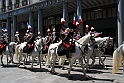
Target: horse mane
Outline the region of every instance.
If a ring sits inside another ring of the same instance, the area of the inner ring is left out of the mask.
[[[88,34],[82,37],[78,40],[76,41],[80,43],[87,41],[85,40],[91,36],[89,32]]]

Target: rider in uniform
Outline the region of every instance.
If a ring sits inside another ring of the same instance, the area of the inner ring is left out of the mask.
[[[36,37],[36,39],[40,39],[41,38],[41,34],[39,30],[38,33]]]
[[[51,44],[52,38],[51,32],[49,28],[47,31],[47,34],[45,38],[46,40],[46,48],[47,50],[50,44]]]
[[[28,48],[27,52],[29,53],[33,50],[35,37],[32,31],[32,27],[31,27],[29,28],[28,29],[26,34],[27,38],[27,44],[26,45]]]
[[[58,42],[56,34],[56,30],[57,29],[53,28],[52,37],[52,41],[50,42],[55,43],[57,43]]]
[[[8,43],[8,38],[7,29],[3,29],[1,30],[5,33],[1,36],[1,41],[2,47],[0,47],[1,48],[4,50],[6,50],[6,47]]]
[[[19,44],[20,44],[19,36],[19,32],[17,30],[16,33],[14,37],[14,41]]]

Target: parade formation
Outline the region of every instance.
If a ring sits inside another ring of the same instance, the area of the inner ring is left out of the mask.
[[[103,33],[101,32],[97,32],[94,27],[89,27],[89,25],[86,25],[84,34],[82,34],[80,33],[80,29],[79,27],[82,22],[81,20],[77,22],[73,22],[74,26],[75,24],[75,29],[69,29],[71,28],[67,26],[66,27],[64,18],[61,18],[61,22],[60,35],[56,35],[56,30],[54,27],[52,30],[48,28],[46,32],[47,32],[47,35],[44,37],[42,37],[40,32],[38,31],[37,35],[34,35],[32,29],[32,27],[27,22],[27,30],[23,38],[23,42],[20,41],[19,36],[20,33],[17,30],[14,37],[14,41],[10,42],[8,42],[8,38],[7,29],[2,29],[3,33],[4,33],[1,37],[0,49],[1,57],[1,62],[3,67],[4,65],[2,58],[5,55],[9,55],[7,61],[7,65],[12,62],[14,63],[13,58],[13,56],[17,56],[16,57],[19,62],[18,66],[22,65],[19,63],[23,62],[24,67],[26,68],[26,66],[25,64],[28,57],[32,57],[32,62],[31,69],[33,69],[33,64],[35,59],[38,58],[38,64],[40,64],[40,68],[42,71],[41,62],[44,61],[47,68],[48,65],[49,66],[51,67],[50,72],[55,73],[56,75],[55,67],[54,67],[57,60],[64,70],[64,64],[65,60],[67,60],[69,64],[68,76],[71,77],[71,70],[75,61],[79,60],[79,63],[77,64],[80,64],[83,71],[85,77],[88,78],[87,73],[86,75],[86,70],[88,70],[93,67],[95,63],[96,58],[97,56],[99,60],[99,64],[102,64],[105,69],[106,67],[104,63],[104,62],[106,58],[105,52],[107,47],[109,49],[113,48],[113,38],[109,37],[111,36],[105,37],[101,37],[99,36]],[[122,63],[117,61],[115,66],[113,64],[113,72],[113,74],[116,73],[118,68],[117,67],[121,66]],[[121,51],[121,47],[119,47],[114,53],[114,55],[119,52],[119,48]],[[113,63],[114,64],[114,59],[115,61],[117,57],[114,56]],[[90,63],[89,61],[91,58],[92,62]],[[120,60],[124,60],[122,59],[120,58]],[[116,66],[118,64],[120,65],[118,66]],[[45,60],[44,58],[45,56]]]

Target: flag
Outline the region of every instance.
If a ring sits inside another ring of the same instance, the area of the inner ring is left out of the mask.
[[[79,20],[78,18],[79,25],[83,22],[82,19],[81,15],[79,15]]]
[[[75,26],[76,24],[76,14],[74,12],[73,23]]]
[[[27,25],[28,29],[32,28],[30,24],[29,25],[27,21]]]

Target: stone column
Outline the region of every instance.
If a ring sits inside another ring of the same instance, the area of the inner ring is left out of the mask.
[[[0,0],[0,13],[1,11],[2,13],[1,8],[3,8],[3,0]]]
[[[33,14],[35,14],[31,11],[30,10],[29,17],[29,23],[31,26],[34,34],[35,32],[35,28],[33,26],[33,22],[34,18],[33,20],[34,16]]]
[[[17,25],[17,16],[13,16],[13,26],[12,33],[13,31],[12,35],[13,33],[12,39],[14,42],[14,36],[16,31]]]
[[[8,11],[9,1],[10,0],[6,0],[6,11]]]
[[[12,0],[12,8],[15,9],[16,0]]]
[[[82,12],[82,1],[81,0],[77,0],[77,13],[78,17],[80,14],[82,16],[83,15]],[[80,30],[80,32],[83,36],[83,23],[79,26]]]
[[[43,10],[39,9],[38,12],[38,31],[40,31],[42,37],[43,35]]]
[[[9,17],[7,17],[7,23],[8,35],[8,39],[10,43],[11,40],[11,18]]]
[[[117,21],[118,25],[117,23],[118,27],[118,46],[120,46],[124,40],[124,18],[123,20],[124,16],[124,0],[118,0],[118,8],[117,17]]]
[[[63,2],[63,18],[64,18],[66,22],[65,25],[68,26],[68,4],[65,2]],[[61,20],[61,19],[60,18],[60,20]]]

